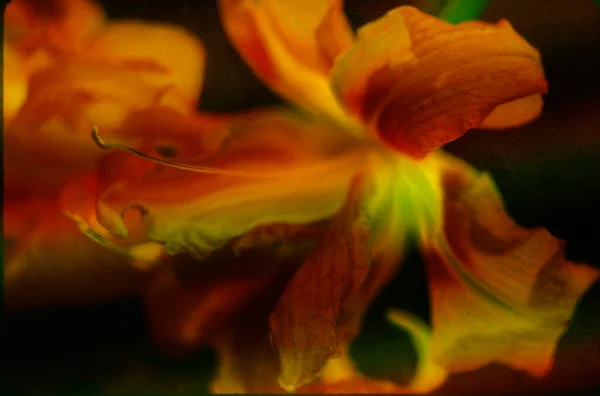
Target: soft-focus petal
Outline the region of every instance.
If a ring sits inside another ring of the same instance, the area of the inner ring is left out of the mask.
[[[357,180],[353,185],[346,205],[334,220],[319,246],[314,249],[286,287],[269,319],[272,341],[279,354],[281,365],[279,381],[282,388],[291,391],[308,382],[318,375],[327,360],[340,355],[337,328],[342,306],[347,298],[360,287],[371,263],[371,224],[362,202],[363,195],[362,180]]]
[[[236,314],[245,303],[245,297],[262,289],[265,285],[261,281],[251,277],[241,277],[236,274],[229,274],[229,278],[212,274],[204,282],[200,281],[190,286],[189,280],[181,279],[172,267],[177,263],[172,263],[158,270],[145,292],[145,301],[148,314],[150,332],[154,343],[161,349],[167,352],[191,348],[201,344],[207,344],[214,335],[214,331],[230,321],[232,316]],[[199,262],[193,265],[200,266]]]
[[[546,375],[553,363],[553,357],[558,340],[568,326],[577,301],[598,276],[598,271],[584,265],[575,265],[564,258],[564,243],[540,228],[529,230],[520,227],[512,221],[504,211],[501,199],[488,176],[480,175],[466,164],[448,157],[444,177],[444,204],[445,212],[443,233],[425,241],[424,251],[427,258],[432,302],[433,326],[432,350],[435,362],[452,373],[473,370],[493,362],[502,363],[538,376]]]
[[[208,128],[199,117],[188,115],[193,106],[183,98],[171,112],[163,107],[174,108],[170,103],[164,105],[163,100],[168,95],[171,83],[163,71],[157,70],[150,65],[128,65],[100,64],[78,58],[37,73],[31,78],[29,99],[4,132],[5,147],[10,147],[5,156],[6,182],[10,189],[23,184],[38,188],[59,186],[68,179],[89,171],[105,153],[97,147],[90,137],[92,125],[97,125],[105,137],[110,138],[119,134],[120,128],[127,130],[147,125],[138,112],[144,112],[145,117],[156,122],[148,134],[160,127],[163,131],[172,127],[180,137],[185,134],[191,136]],[[121,137],[118,142],[136,145],[125,137]],[[209,141],[205,132],[195,142]],[[28,160],[23,162],[23,153],[27,153]],[[209,145],[217,147],[217,140]]]
[[[352,176],[363,154],[344,149],[346,135],[336,130],[335,126],[308,120],[298,116],[273,114],[243,122],[219,151],[191,164],[208,170],[193,171],[160,166],[140,179],[118,183],[105,192],[99,203],[99,214],[102,223],[116,235],[126,235],[127,231],[120,217],[128,208],[139,208],[143,214],[150,239],[164,243],[169,253],[188,252],[200,257],[204,257],[231,240],[260,225],[274,223],[302,224],[325,219],[341,208]]]
[[[469,22],[453,26],[410,7],[400,7],[390,12],[380,19],[365,26],[360,30],[355,45],[337,59],[333,72],[333,86],[339,98],[353,113],[359,117],[382,139],[396,149],[415,157],[421,157],[433,149],[461,136],[469,129],[478,127],[497,106],[536,94],[545,93],[547,87],[538,52],[514,31],[508,22],[502,21],[495,26],[479,22]]]
[[[75,182],[63,189],[60,196],[49,196],[19,197],[4,201],[4,232],[5,254],[4,277],[4,296],[5,306],[9,309],[37,308],[60,304],[78,304],[118,297],[139,291],[143,277],[131,264],[131,257],[110,250],[88,237],[70,220],[62,214],[62,210],[69,210],[87,217],[89,213],[93,222],[94,197],[94,179],[86,179],[81,182]]]
[[[191,102],[196,103],[200,95],[204,76],[205,56],[205,50],[199,39],[182,28],[158,23],[126,22],[116,22],[108,25],[97,34],[90,38],[85,48],[88,55],[100,60],[134,64],[153,64],[163,68],[168,75],[171,83],[180,90]]]
[[[415,393],[410,390],[406,390],[394,383],[389,381],[369,379],[368,377],[358,376],[357,377],[329,384],[317,381],[299,389],[298,392],[304,394],[394,394]]]
[[[336,57],[352,44],[353,36],[343,13],[342,0],[309,0],[305,1],[277,0],[254,1],[250,0],[223,0],[219,3],[224,26],[233,44],[256,74],[274,90],[289,100],[303,106],[338,116],[343,115],[328,85],[330,68]]]
[[[145,299],[150,320],[151,335],[163,350],[176,352],[182,348],[186,350],[199,345],[209,345],[216,349],[218,360],[217,372],[210,386],[212,393],[283,393],[277,382],[279,364],[276,354],[269,342],[268,317],[287,282],[303,261],[294,254],[282,257],[270,251],[255,250],[237,257],[227,249],[208,264],[176,255],[170,266],[163,269],[147,291]]]
[[[8,123],[20,109],[26,100],[28,91],[27,81],[27,77],[23,70],[22,61],[17,53],[10,44],[5,41],[3,51],[3,108],[4,126]]]
[[[54,0],[50,1],[30,0],[12,0],[6,7],[4,20],[5,38],[16,45],[23,54],[30,54],[38,48],[44,48],[51,52],[70,53],[81,50],[88,37],[100,29],[104,21],[104,15],[101,6],[93,0]]]

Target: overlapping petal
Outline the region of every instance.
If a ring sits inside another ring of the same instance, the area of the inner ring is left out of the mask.
[[[340,53],[350,46],[353,40],[353,35],[343,13],[342,0],[311,0],[307,1],[277,0],[254,1],[248,0],[223,0],[219,2],[224,27],[232,43],[257,75],[274,90],[289,100],[313,110],[322,111],[337,116],[343,115],[329,87],[329,73],[333,62]]]
[[[131,130],[148,126],[148,135],[156,134],[159,129],[165,130],[172,129],[182,143],[199,143],[199,149],[217,148],[224,134],[217,132],[209,138],[206,130],[218,129],[224,120],[193,114],[201,89],[204,61],[204,51],[200,41],[181,29],[163,25],[128,22],[113,24],[87,38],[85,55],[75,54],[58,59],[29,76],[28,99],[5,132],[5,145],[10,148],[6,160],[8,186],[41,184],[50,188],[59,188],[61,183],[91,170],[105,153],[97,148],[89,136],[92,125],[97,125],[105,137],[112,137],[114,141],[139,148],[131,139],[136,133]],[[30,161],[22,161],[22,152],[29,153]],[[143,131],[138,131],[137,140]],[[150,135],[142,140],[149,141]]]
[[[557,342],[568,326],[577,301],[598,276],[598,271],[584,265],[568,262],[564,256],[564,243],[542,229],[529,230],[519,227],[504,211],[501,200],[488,176],[479,174],[467,165],[455,159],[448,159],[444,177],[444,228],[442,233],[425,242],[424,250],[428,263],[433,318],[432,351],[435,362],[451,372],[458,372],[472,370],[493,362],[502,363],[538,376],[545,375],[552,365]]]
[[[92,0],[58,0],[50,1],[28,0],[13,0],[6,6],[4,18],[5,39],[14,44],[23,55],[32,55],[41,49],[54,54],[66,54],[80,51],[88,38],[93,34],[100,30],[104,23],[104,14],[100,5]]]
[[[215,348],[218,356],[217,373],[209,388],[215,393],[281,393],[282,389],[278,386],[279,360],[269,341],[268,318],[286,284],[302,262],[302,255],[292,254],[279,255],[271,251],[258,248],[244,253],[237,257],[228,250],[211,260],[210,265],[199,265],[198,261],[175,256],[172,265],[161,270],[162,274],[152,284],[146,295],[146,299],[152,334],[159,345],[172,351],[182,347],[188,349],[200,345],[209,345]],[[300,243],[299,250],[306,250]]]
[[[272,223],[309,223],[327,218],[340,209],[343,204],[351,178],[363,153],[345,149],[349,144],[344,133],[337,130],[335,125],[291,115],[273,113],[242,122],[219,151],[188,164],[187,173],[172,167],[158,167],[152,172],[139,179],[117,183],[105,192],[99,203],[98,210],[101,222],[116,235],[127,235],[121,216],[129,208],[139,208],[143,214],[150,239],[164,243],[169,253],[188,252],[198,257],[205,257],[229,241],[260,225]],[[189,165],[198,167],[196,172],[190,171]]]
[[[71,183],[61,191],[60,195],[40,195],[24,200],[19,197],[4,200],[4,241],[5,245],[4,282],[4,300],[6,309],[37,308],[62,304],[79,304],[118,297],[139,292],[144,278],[133,265],[134,257],[123,248],[110,249],[100,243],[107,240],[109,233],[87,235],[63,214],[65,210],[84,218],[98,228],[93,215],[97,185],[95,177],[87,177]]]
[[[340,100],[374,132],[389,145],[418,159],[433,149],[461,136],[469,129],[480,126],[495,108],[506,103],[546,92],[547,87],[538,52],[514,31],[508,22],[502,21],[494,26],[479,22],[469,22],[453,26],[410,7],[400,7],[360,29],[356,43],[336,60],[333,71],[333,87]],[[515,113],[513,106],[507,120],[505,111],[502,122],[494,120],[494,124],[515,125],[530,120],[539,114],[540,105],[521,107],[523,101],[515,105],[522,114]]]

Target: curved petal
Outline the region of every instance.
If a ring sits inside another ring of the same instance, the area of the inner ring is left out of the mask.
[[[390,321],[407,332],[413,342],[417,355],[417,365],[414,376],[407,388],[416,393],[430,393],[434,390],[442,385],[448,376],[448,372],[437,364],[432,358],[433,356],[431,343],[432,339],[431,332],[427,325],[419,318],[407,312],[392,310],[388,312],[387,316]]]
[[[219,3],[224,27],[232,43],[257,75],[274,90],[289,100],[315,110],[325,111],[332,115],[344,117],[328,85],[329,72],[334,59],[352,43],[353,36],[343,13],[342,0],[310,0],[301,2],[290,0],[268,0],[259,2],[248,0],[223,0]]]
[[[138,64],[154,64],[160,66],[170,77],[170,82],[186,96],[192,103],[196,104],[200,95],[202,87],[206,54],[201,41],[196,37],[182,28],[164,24],[132,21],[111,23],[87,41],[85,50],[88,55],[99,60],[125,63],[133,65]]]
[[[527,97],[503,104],[498,106],[489,114],[478,128],[483,129],[502,129],[516,127],[526,124],[533,121],[541,114],[543,106],[543,100],[541,95],[532,95]]]
[[[139,180],[125,181],[116,184],[106,191],[99,202],[98,211],[101,222],[116,235],[126,235],[127,231],[120,217],[128,208],[138,208],[143,212],[150,239],[164,243],[170,254],[185,251],[202,258],[222,246],[234,237],[240,236],[262,224],[277,223],[309,223],[329,217],[341,207],[351,178],[364,153],[344,149],[345,134],[331,125],[283,114],[273,114],[246,121],[232,135],[221,150],[192,164],[203,168],[197,172],[171,168],[159,167]]]
[[[38,48],[44,48],[52,52],[70,53],[80,51],[87,38],[101,28],[104,22],[104,14],[101,6],[93,0],[59,0],[43,2],[32,0],[13,0],[6,7],[4,20],[5,38],[16,45],[23,54],[29,54]]]
[[[4,40],[3,57],[3,114],[5,127],[20,109],[26,100],[28,92],[27,77],[23,70],[22,61],[19,56],[9,43]]]
[[[410,7],[400,7],[360,29],[356,44],[337,59],[333,71],[333,87],[340,100],[356,115],[362,119],[381,139],[394,148],[415,157],[420,158],[433,149],[461,136],[469,129],[478,127],[497,106],[536,94],[545,93],[547,88],[538,52],[514,31],[508,22],[502,21],[494,26],[479,22],[468,22],[453,26]],[[523,121],[532,117],[524,116]]]
[[[376,380],[365,377],[356,371],[350,362],[347,353],[339,358],[329,360],[322,372],[319,379],[297,390],[301,393],[335,393],[348,394],[366,393],[417,394],[430,393],[441,385],[446,380],[447,372],[433,362],[430,347],[431,336],[428,327],[418,318],[405,312],[395,311],[389,311],[388,319],[405,330],[413,341],[418,357],[418,361],[414,377],[409,384],[401,386],[389,381]]]
[[[287,285],[269,319],[272,342],[279,355],[281,366],[279,381],[280,386],[289,392],[312,380],[318,375],[329,358],[340,356],[337,328],[342,307],[348,297],[360,287],[368,271],[371,261],[371,224],[362,201],[364,191],[361,180],[355,180],[352,186],[345,206],[332,223],[320,244],[311,253]]]
[[[433,318],[433,332],[432,347],[435,362],[451,372],[472,370],[493,362],[502,363],[538,376],[546,375],[553,363],[553,357],[558,340],[568,326],[577,301],[598,276],[598,271],[584,265],[575,265],[564,258],[564,243],[540,228],[531,230],[521,228],[510,219],[503,209],[502,202],[489,177],[480,175],[466,164],[448,157],[444,174],[444,226],[442,234],[425,241],[424,251],[428,262]]]

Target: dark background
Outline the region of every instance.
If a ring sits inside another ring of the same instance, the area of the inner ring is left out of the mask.
[[[568,258],[600,267],[600,208],[600,8],[591,0],[492,0],[482,18],[490,22],[506,17],[524,37],[541,51],[550,87],[543,116],[533,124],[512,130],[495,132],[471,131],[461,139],[446,146],[448,151],[491,173],[505,199],[507,210],[521,224],[527,227],[541,226],[566,241]],[[158,355],[147,343],[141,302],[131,298],[92,306],[62,308],[4,314],[4,385],[10,394],[22,393],[189,393],[203,393],[214,369],[214,355],[209,351],[200,351],[184,358],[174,359]],[[209,56],[201,109],[213,111],[238,110],[274,103],[278,101],[248,70],[228,43],[219,25],[215,2],[211,0],[104,0],[109,18],[135,18],[173,22],[187,27],[204,41]],[[560,342],[555,366],[550,376],[538,384],[526,375],[496,365],[454,377],[440,390],[444,393],[548,392],[589,391],[600,385],[600,284],[596,284],[583,298],[574,316],[572,326]],[[383,315],[384,309],[391,307],[407,309],[427,319],[428,309],[425,274],[418,255],[413,253],[397,278],[382,294],[370,311],[364,331],[352,351],[364,373],[404,383],[411,377],[415,355],[405,334],[387,323]],[[355,28],[406,2],[386,0],[348,0],[346,10]],[[424,10],[435,11],[432,2],[415,1]]]

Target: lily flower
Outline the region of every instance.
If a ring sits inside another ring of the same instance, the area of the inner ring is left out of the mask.
[[[33,1],[15,0],[6,7],[4,46],[4,177],[5,306],[12,309],[63,303],[78,303],[121,295],[139,289],[142,276],[131,264],[144,249],[156,256],[163,249],[154,245],[139,245],[134,238],[120,245],[110,242],[110,234],[96,222],[95,203],[98,193],[117,178],[149,170],[147,162],[119,153],[105,153],[88,138],[92,125],[99,125],[111,139],[167,156],[176,149],[186,156],[186,145],[209,152],[219,147],[225,132],[219,132],[227,117],[196,114],[205,57],[203,45],[197,38],[179,27],[132,21],[107,22],[99,4],[86,0]],[[66,216],[65,212],[77,220],[87,236]],[[183,147],[172,146],[171,136],[176,136]],[[90,232],[86,223],[101,231],[98,235]]]
[[[577,301],[599,274],[594,269],[564,259],[564,244],[542,229],[522,229],[509,218],[490,177],[439,149],[473,128],[499,129],[522,125],[538,117],[547,88],[539,53],[506,22],[449,24],[409,7],[399,7],[359,29],[356,37],[350,29],[340,0],[223,0],[219,2],[224,28],[238,52],[260,79],[301,111],[264,114],[235,125],[220,150],[192,159],[164,161],[142,177],[121,180],[109,187],[98,201],[98,221],[116,236],[127,237],[130,231],[122,218],[131,207],[140,211],[150,240],[163,244],[168,254],[193,257],[188,266],[167,268],[147,294],[150,322],[155,336],[189,346],[206,343],[217,348],[220,363],[211,391],[224,393],[300,391],[333,392],[429,392],[441,384],[449,374],[474,369],[496,361],[541,377],[549,370],[558,339],[566,329]],[[396,272],[407,241],[418,241],[426,260],[431,294],[432,328],[405,313],[391,311],[389,319],[409,330],[419,353],[419,368],[413,382],[405,387],[367,379],[354,369],[347,347],[358,332],[365,309]],[[232,250],[240,254],[258,251],[262,254],[243,260],[222,252]],[[294,258],[297,252],[308,252],[305,261]]]

